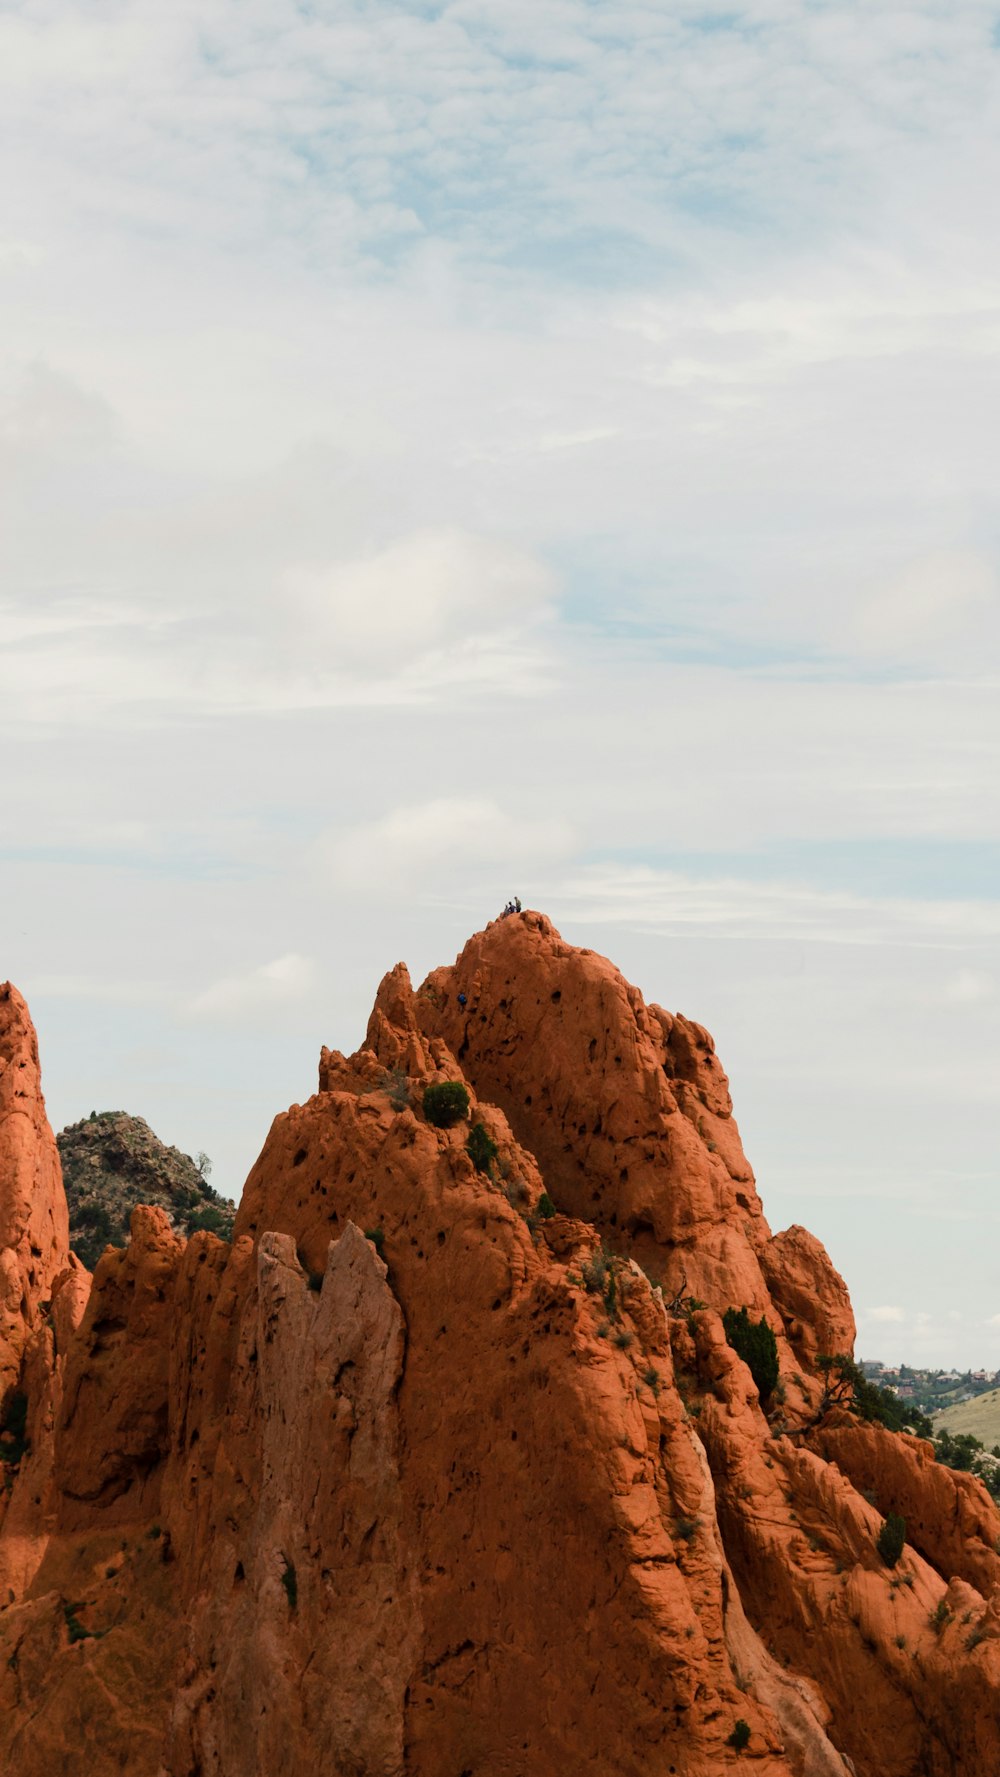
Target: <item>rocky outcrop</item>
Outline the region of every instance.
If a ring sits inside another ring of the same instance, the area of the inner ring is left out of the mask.
[[[0,1410],[18,1381],[27,1345],[45,1317],[56,1277],[71,1265],[68,1238],[68,1217],[55,1144],[47,1121],[41,1087],[37,1039],[24,1001],[15,988],[9,983],[0,985]]]
[[[421,1029],[440,1036],[481,1097],[503,1108],[516,1135],[536,1157],[557,1208],[592,1224],[641,1261],[663,1270],[671,1294],[684,1282],[691,1294],[721,1308],[737,1299],[757,1313],[774,1314],[760,1261],[771,1237],[732,1113],[728,1084],[706,1030],[651,1004],[602,956],[567,945],[541,913],[498,921],[469,941],[453,968],[435,970],[417,996]]]
[[[147,1777],[293,1777],[322,1768],[356,1777],[546,1777],[579,1769],[601,1777],[715,1777],[747,1756],[762,1777],[992,1777],[1000,1760],[1000,1600],[993,1547],[1000,1523],[989,1496],[932,1464],[921,1442],[822,1408],[816,1356],[852,1348],[850,1301],[824,1250],[801,1228],[771,1237],[740,1143],[723,1074],[707,1032],[644,1001],[603,958],[568,947],[541,914],[498,920],[415,992],[402,965],[382,981],[364,1046],[351,1058],[323,1050],[318,1094],[277,1117],[242,1197],[231,1246],[203,1231],[184,1243],[159,1209],[136,1209],[128,1249],[102,1257],[83,1319],[70,1315],[69,1281],[54,1280],[51,1319],[22,1342],[19,1377],[39,1405],[32,1455],[18,1466],[0,1550],[0,1768],[39,1777],[67,1764],[87,1722],[89,1770]],[[744,1306],[774,1330],[782,1378],[766,1410],[720,1319],[727,1306]],[[426,1086],[464,1081],[472,1123],[436,1128],[422,1111]],[[914,1531],[895,1569],[875,1544],[886,1510],[906,1512]]]
[[[417,1652],[415,1577],[411,1571],[399,1466],[399,1416],[396,1396],[405,1358],[403,1317],[373,1245],[348,1221],[340,1238],[329,1243],[323,1276],[308,1277],[287,1234],[266,1233],[257,1246],[253,1313],[244,1326],[234,1390],[259,1414],[252,1495],[216,1517],[208,1583],[194,1615],[170,1732],[170,1769],[290,1774],[310,1767],[348,1772],[403,1772],[404,1700]]]
[[[56,1138],[69,1213],[71,1247],[86,1267],[92,1271],[107,1246],[124,1246],[128,1240],[132,1211],[141,1204],[162,1208],[175,1231],[186,1235],[205,1228],[227,1240],[231,1234],[236,1207],[207,1184],[208,1158],[200,1155],[199,1161],[161,1142],[143,1119],[123,1112],[98,1112],[62,1130]]]

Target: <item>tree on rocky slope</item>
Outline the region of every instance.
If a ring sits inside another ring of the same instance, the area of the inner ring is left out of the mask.
[[[161,1142],[143,1119],[120,1112],[102,1112],[65,1128],[57,1138],[70,1217],[70,1246],[91,1271],[107,1245],[122,1246],[128,1243],[131,1212],[139,1203],[163,1207],[178,1233],[189,1235],[204,1227],[226,1239],[231,1233],[236,1208],[206,1182],[211,1163],[203,1153],[195,1159]]]

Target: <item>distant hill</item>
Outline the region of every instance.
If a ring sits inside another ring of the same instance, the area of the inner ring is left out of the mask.
[[[209,1163],[203,1155],[199,1163],[176,1148],[164,1145],[143,1119],[118,1111],[95,1114],[64,1129],[57,1138],[70,1217],[70,1246],[91,1271],[107,1245],[122,1246],[128,1243],[131,1212],[138,1203],[163,1207],[177,1232],[186,1236],[203,1227],[230,1239],[236,1206],[213,1189],[206,1178]]]
[[[933,1426],[936,1434],[943,1429],[954,1435],[965,1433],[975,1436],[990,1451],[995,1444],[1000,1444],[1000,1387],[982,1394],[975,1398],[949,1407],[933,1415]]]

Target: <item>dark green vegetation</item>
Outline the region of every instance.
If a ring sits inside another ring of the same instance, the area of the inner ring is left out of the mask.
[[[469,1094],[467,1088],[460,1082],[447,1081],[430,1085],[425,1088],[423,1096],[423,1111],[429,1123],[440,1128],[448,1128],[467,1118],[469,1109]]]
[[[876,1544],[879,1554],[888,1566],[895,1567],[901,1555],[905,1544],[906,1523],[904,1517],[890,1512],[881,1527]]]
[[[725,1311],[723,1322],[727,1340],[748,1367],[758,1390],[761,1406],[765,1408],[778,1382],[779,1372],[776,1336],[763,1318],[757,1323],[751,1322],[746,1307],[738,1309],[730,1308]]]
[[[879,1423],[896,1432],[909,1428],[922,1437],[931,1437],[932,1424],[917,1407],[901,1401],[890,1389],[878,1386],[867,1380],[859,1366],[846,1354],[824,1355],[817,1357],[817,1366],[824,1376],[825,1384],[821,1412],[834,1405],[844,1405],[865,1421]]]
[[[236,1209],[207,1183],[211,1165],[204,1153],[195,1159],[161,1142],[143,1119],[120,1112],[103,1112],[66,1128],[57,1138],[70,1216],[70,1245],[82,1262],[92,1271],[106,1246],[126,1246],[132,1210],[141,1203],[164,1208],[177,1232],[186,1236],[203,1229],[229,1240]]]
[[[935,1431],[934,1424],[915,1404],[900,1401],[890,1388],[877,1386],[866,1378],[858,1365],[845,1354],[818,1357],[817,1364],[826,1381],[820,1408],[820,1418],[832,1405],[844,1406],[865,1421],[879,1423],[894,1432],[912,1431],[916,1435],[933,1441],[937,1459],[945,1466],[977,1475],[996,1498],[1000,1498],[1000,1444],[988,1453],[981,1442],[969,1433],[951,1434],[946,1430]]]
[[[1000,1445],[995,1445],[991,1451],[986,1451],[981,1441],[969,1433],[960,1433],[953,1435],[945,1428],[934,1435],[935,1451],[938,1460],[948,1467],[975,1475],[981,1479],[994,1497],[1000,1499]]]
[[[733,1730],[726,1743],[737,1751],[742,1751],[749,1743],[751,1736],[751,1728],[744,1718],[737,1718]]]
[[[17,1389],[9,1394],[0,1423],[0,1461],[13,1465],[19,1463],[27,1448],[26,1423],[28,1402],[25,1394]]]
[[[86,1629],[77,1616],[77,1612],[84,1607],[85,1600],[72,1603],[64,1603],[63,1608],[64,1618],[70,1643],[72,1644],[92,1637],[92,1632]]]
[[[477,1170],[489,1175],[498,1153],[497,1145],[490,1136],[485,1126],[480,1120],[472,1125],[466,1144],[466,1149]]]

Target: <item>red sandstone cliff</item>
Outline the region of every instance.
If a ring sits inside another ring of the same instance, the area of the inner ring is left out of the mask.
[[[541,914],[497,920],[415,993],[402,966],[383,980],[363,1048],[350,1059],[323,1051],[318,1094],[276,1118],[243,1197],[231,1247],[205,1233],[183,1244],[156,1209],[136,1210],[129,1249],[100,1259],[88,1304],[72,1270],[52,1276],[52,1330],[28,1291],[11,1327],[9,1376],[29,1394],[32,1449],[16,1472],[0,1543],[0,1769],[48,1777],[86,1737],[90,1772],[155,1777],[299,1777],[320,1769],[355,1777],[711,1777],[748,1757],[762,1776],[993,1777],[1000,1763],[1000,1518],[980,1484],[939,1467],[919,1441],[819,1409],[816,1353],[853,1344],[848,1294],[820,1246],[801,1228],[771,1237],[733,1119],[727,1084],[706,1031],[645,1002],[602,957],[567,946]],[[779,1341],[783,1403],[765,1418],[750,1373],[725,1340],[720,1313],[741,1304],[766,1317]],[[498,1153],[488,1173],[466,1151],[467,1126],[432,1128],[420,1108],[426,1083],[462,1079]],[[29,1214],[64,1233],[34,1073],[32,1130],[13,1191],[23,1205],[26,1151],[33,1153]],[[900,1509],[913,1529],[899,1567],[887,1569],[874,1544],[883,1515]],[[744,1754],[730,1744],[738,1720],[750,1730]]]

